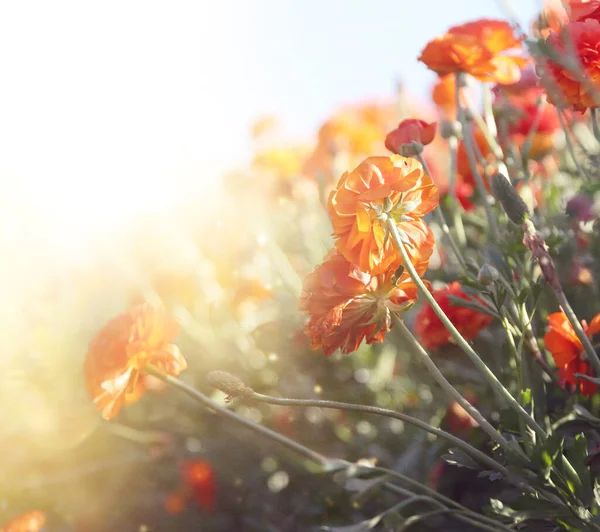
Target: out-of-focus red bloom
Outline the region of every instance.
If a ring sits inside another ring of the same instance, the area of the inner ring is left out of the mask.
[[[88,392],[105,419],[112,419],[121,408],[139,400],[146,390],[146,385],[142,372],[146,365],[152,366],[165,373],[175,376],[180,374],[188,365],[176,345],[170,343],[178,333],[178,325],[166,315],[164,309],[153,307],[147,303],[136,306],[112,319],[96,334],[90,343],[84,362],[84,374]]]
[[[206,511],[212,511],[215,505],[217,484],[216,481],[216,476],[212,467],[208,462],[200,460],[191,460],[183,463],[181,470],[181,475],[185,485],[189,488],[191,496],[202,509]]]
[[[182,485],[177,489],[168,495],[163,504],[167,512],[174,514],[178,514],[182,512],[190,499],[193,499],[200,508],[207,512],[213,511],[216,503],[217,489],[217,480],[216,475],[212,467],[208,462],[201,460],[188,460],[183,462],[180,468],[180,477],[182,481]]]
[[[455,401],[453,401],[449,407],[446,414],[445,419],[451,433],[458,436],[465,436],[473,428],[478,426],[478,424],[464,408]],[[477,398],[473,396],[466,394],[465,397],[471,404],[475,405],[477,402]]]
[[[389,157],[368,157],[353,171],[344,173],[329,197],[328,206],[336,239],[335,246],[346,259],[358,266],[361,271],[376,275],[395,270],[403,261],[391,238],[386,238],[387,231],[386,222],[379,217],[384,212],[395,221],[398,228],[410,241],[409,254],[416,254],[418,259],[420,247],[434,244],[430,232],[421,218],[435,208],[439,201],[437,188],[430,177],[425,173],[421,164],[416,159],[393,155]]]
[[[571,21],[584,21],[588,19],[593,19],[600,20],[600,0],[568,0],[568,5],[569,17]]]
[[[477,163],[477,169],[484,180],[487,189],[489,185],[485,179],[484,174],[484,170],[491,176],[497,169],[497,161],[484,135],[479,128],[473,128],[473,137],[476,154],[479,153],[485,162],[485,169],[479,161],[479,157],[476,157]],[[457,171],[465,182],[475,190],[476,186],[475,177],[469,160],[464,142],[460,141],[458,145],[457,154]]]
[[[471,200],[474,193],[474,189],[472,184],[465,181],[460,174],[456,174],[455,191],[456,198],[466,212],[473,210],[475,208],[475,204]],[[438,164],[435,160],[431,160],[426,153],[424,157],[431,175],[430,176],[438,188],[440,198],[447,196],[450,192],[448,173],[438,170]]]
[[[383,341],[385,334],[391,328],[391,312],[402,312],[414,304],[417,298],[417,289],[405,271],[396,281],[394,270],[378,275],[361,272],[358,267],[350,263],[337,250],[332,250],[321,264],[305,278],[301,300],[301,309],[310,315],[306,330],[313,349],[323,349],[325,355],[330,355],[339,348],[345,354],[355,351],[365,338],[368,344]],[[427,267],[432,248],[423,246],[420,251],[426,253],[416,263],[416,269],[421,276]]]
[[[409,153],[405,153],[407,146],[418,145],[422,147],[432,142],[435,136],[437,123],[429,123],[423,120],[410,118],[401,121],[396,128],[387,134],[385,141],[386,148],[393,153],[400,155],[410,155]]]
[[[433,296],[438,304],[442,309],[456,328],[465,339],[470,340],[476,337],[482,329],[488,326],[492,320],[491,316],[468,308],[456,306],[452,303],[449,296],[457,297],[468,300],[467,296],[462,290],[459,282],[454,282],[445,288],[433,291]],[[425,304],[415,318],[415,331],[422,345],[427,349],[434,349],[453,342],[449,333],[440,320],[429,305]],[[475,298],[478,302],[483,303],[479,299]]]
[[[46,522],[46,518],[45,513],[39,510],[34,510],[21,515],[4,524],[0,530],[0,532],[37,532],[42,530]]]
[[[546,44],[552,49],[554,53],[562,57],[569,57],[574,52],[577,56],[581,72],[580,76],[560,64],[549,59],[545,62],[544,69],[557,86],[558,90],[548,90],[549,101],[558,106],[569,105],[574,109],[582,112],[589,108],[595,108],[600,105],[595,99],[595,94],[600,88],[600,21],[593,19],[587,19],[580,22],[572,22],[566,25],[560,33],[551,32],[546,40]],[[581,76],[586,76],[594,89],[594,91],[581,81]]]
[[[590,381],[576,378],[573,374],[578,373],[594,376],[591,366],[584,358],[584,349],[572,326],[563,312],[557,312],[548,316],[549,329],[544,338],[544,344],[551,353],[558,369],[560,378],[564,386],[568,386],[573,389],[579,389],[584,396],[592,396],[597,390],[598,386]],[[589,325],[585,321],[581,322],[586,335],[589,339],[600,332],[600,314],[594,317]]]
[[[432,70],[441,75],[459,72],[465,72],[482,81],[496,81],[504,83],[509,83],[517,81],[520,75],[520,68],[526,63],[525,59],[516,55],[521,50],[521,43],[516,37],[512,28],[507,22],[499,20],[480,19],[472,22],[450,28],[447,33],[430,41],[422,51],[419,60],[423,62]]]

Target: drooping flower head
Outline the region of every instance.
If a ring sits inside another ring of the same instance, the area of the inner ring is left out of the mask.
[[[357,265],[360,270],[375,275],[396,269],[402,262],[401,256],[388,236],[385,222],[380,215],[385,214],[393,218],[398,228],[407,237],[409,254],[417,259],[424,255],[432,255],[418,251],[423,247],[432,247],[434,242],[433,236],[421,218],[438,205],[438,190],[430,177],[425,173],[421,164],[415,159],[394,155],[390,157],[368,157],[353,171],[344,173],[329,197],[328,206],[336,239],[335,246],[347,260]]]
[[[585,360],[584,349],[571,324],[563,312],[556,312],[548,316],[548,323],[549,329],[544,338],[544,344],[551,353],[559,372],[559,376],[564,386],[568,386],[575,389],[579,389],[584,396],[592,396],[597,390],[598,386],[590,381],[576,378],[573,374],[577,373],[594,376],[590,363]],[[582,321],[583,328],[587,337],[590,338],[600,332],[600,314],[592,319],[588,327],[586,322]]]
[[[492,317],[486,314],[464,307],[454,305],[449,296],[452,296],[467,300],[468,298],[461,288],[460,282],[453,282],[445,288],[433,291],[433,297],[456,328],[465,339],[470,340],[476,337],[480,331],[491,323]],[[427,349],[435,349],[453,342],[451,335],[430,306],[426,304],[419,312],[415,319],[415,331],[421,344]]]
[[[148,365],[173,376],[179,375],[188,365],[176,345],[170,344],[178,332],[178,326],[162,309],[143,303],[134,307],[110,320],[103,328],[98,331],[90,343],[84,362],[84,374],[88,392],[105,419],[112,419],[122,407],[139,400],[146,390],[145,382],[142,376],[143,369]]]
[[[578,111],[582,111],[600,106],[596,93],[600,90],[600,21],[593,19],[587,19],[583,21],[572,22],[566,25],[560,33],[551,32],[546,40],[546,44],[559,57],[568,58],[574,55],[580,74],[551,59],[545,60],[544,71],[556,87],[549,87],[548,96],[550,102],[561,107],[567,105]],[[586,76],[592,87],[583,82],[582,76]]]
[[[520,75],[520,67],[526,63],[525,59],[517,55],[521,48],[521,44],[509,23],[499,20],[482,19],[450,28],[447,33],[434,39],[428,43],[421,53],[419,60],[426,64],[430,69],[441,75],[460,72],[464,72],[482,81],[495,81],[505,83],[509,83],[517,81]]]
[[[402,312],[411,306],[417,300],[417,289],[405,271],[397,280],[393,270],[383,274],[375,275],[363,272],[334,249],[326,257],[324,262],[305,278],[301,300],[301,309],[310,315],[306,330],[313,349],[323,349],[325,355],[329,355],[339,348],[345,354],[355,351],[364,339],[369,344],[383,341],[385,334],[391,328],[391,312]],[[425,272],[429,259],[429,254],[419,259],[415,266],[420,276]]]

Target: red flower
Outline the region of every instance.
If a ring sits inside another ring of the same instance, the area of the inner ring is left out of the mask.
[[[453,282],[447,287],[433,292],[433,297],[459,332],[465,339],[470,340],[476,337],[481,329],[488,326],[492,320],[491,316],[471,309],[454,305],[451,301],[449,296],[453,296],[468,300],[467,296],[462,290],[459,282]],[[422,345],[427,349],[434,349],[453,342],[450,334],[430,306],[426,304],[419,312],[415,319],[415,331]]]
[[[588,19],[584,21],[572,22],[566,25],[560,33],[550,33],[545,43],[559,56],[568,57],[574,51],[579,61],[579,68],[582,76],[586,76],[595,91],[580,81],[580,77],[562,65],[549,59],[545,63],[545,70],[558,87],[558,91],[552,90],[548,92],[549,101],[560,107],[565,103],[578,111],[584,111],[588,108],[595,108],[599,106],[594,94],[600,89],[600,21],[593,19]]]
[[[180,468],[180,476],[182,480],[182,486],[175,491],[168,495],[164,502],[165,509],[172,514],[177,514],[182,512],[190,499],[194,500],[202,510],[209,512],[213,511],[216,503],[217,487],[217,482],[216,475],[212,467],[208,462],[201,460],[189,460],[183,462]]]
[[[37,532],[42,530],[46,522],[46,517],[44,512],[38,510],[34,510],[21,515],[11,520],[0,529],[0,532]]]
[[[84,374],[88,392],[105,419],[112,419],[122,407],[139,400],[146,390],[146,385],[142,373],[146,365],[150,365],[170,375],[177,376],[188,367],[177,346],[170,343],[178,333],[178,325],[167,316],[162,308],[155,308],[146,303],[136,306],[112,319],[96,334],[90,343],[84,362]]]
[[[547,349],[551,352],[556,365],[559,371],[559,375],[564,386],[568,385],[572,388],[579,389],[584,396],[592,396],[599,386],[589,381],[576,378],[573,374],[578,373],[594,376],[591,366],[584,358],[584,349],[572,326],[563,312],[557,312],[548,316],[549,329],[544,338],[544,343]],[[587,337],[590,338],[600,332],[600,314],[594,317],[589,326],[582,320],[582,325]]]
[[[446,414],[445,419],[451,433],[458,436],[464,436],[468,434],[472,428],[477,427],[478,425],[477,421],[460,405],[454,400],[449,407]],[[477,398],[471,395],[465,394],[465,398],[474,406],[477,402]]]
[[[301,309],[311,315],[306,328],[313,349],[323,349],[325,355],[330,355],[339,347],[344,354],[356,351],[364,339],[369,344],[383,341],[385,334],[391,328],[391,312],[403,312],[417,300],[417,289],[405,271],[397,281],[393,272],[377,275],[362,272],[335,250],[331,250],[321,265],[305,278],[301,303]],[[428,247],[425,254],[415,265],[420,276],[425,272],[432,249]]]
[[[583,21],[587,19],[593,19],[600,20],[600,0],[568,0],[569,17],[571,21]]]
[[[410,156],[421,151],[415,151],[432,142],[435,136],[437,123],[429,123],[423,120],[415,119],[405,119],[399,123],[398,127],[386,135],[385,144],[386,148],[393,153],[400,155]]]

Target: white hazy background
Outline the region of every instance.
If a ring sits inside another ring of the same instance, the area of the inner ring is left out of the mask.
[[[480,17],[502,17],[502,12],[492,0],[287,0],[103,1],[32,1],[8,0],[0,2],[0,238],[25,238],[29,231],[49,238],[61,249],[76,247],[95,231],[114,227],[137,214],[165,208],[183,196],[207,198],[224,170],[241,162],[249,154],[248,130],[253,120],[265,114],[276,114],[294,134],[307,135],[341,103],[392,94],[396,81],[402,81],[411,91],[427,93],[434,76],[415,59],[426,42],[452,25]],[[528,24],[541,4],[538,0],[514,2],[523,23]]]

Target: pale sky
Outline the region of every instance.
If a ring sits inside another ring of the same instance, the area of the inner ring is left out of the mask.
[[[351,101],[392,94],[397,80],[402,80],[409,89],[427,94],[433,75],[415,59],[428,40],[454,24],[481,17],[502,16],[494,0],[286,0],[102,1],[46,1],[8,0],[0,4],[0,178],[2,182],[1,208],[14,221],[34,210],[42,223],[80,239],[88,228],[114,223],[142,210],[150,210],[175,200],[184,191],[208,186],[222,170],[240,161],[248,153],[247,132],[253,119],[264,114],[277,114],[295,133],[306,134],[339,105]],[[523,22],[531,21],[540,1],[514,1]]]

